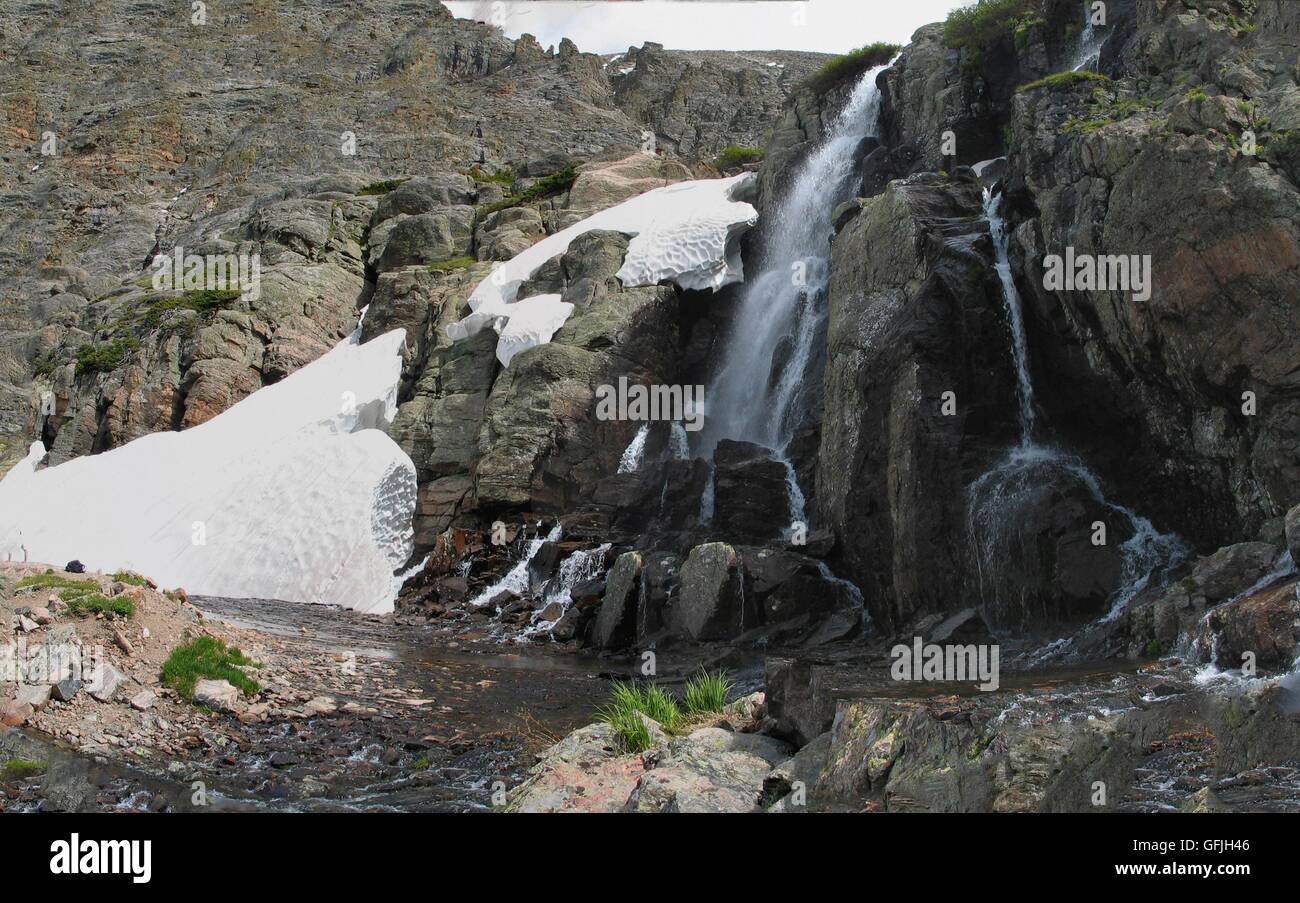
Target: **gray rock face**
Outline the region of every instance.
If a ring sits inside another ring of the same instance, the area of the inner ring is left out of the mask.
[[[240,694],[238,689],[225,680],[204,680],[197,681],[192,698],[196,705],[203,705],[220,712],[233,712],[237,709],[240,699]]]
[[[1008,185],[1019,209],[1037,211],[1016,228],[1015,243],[1042,401],[1065,436],[1137,508],[1207,550],[1255,535],[1263,521],[1283,513],[1300,493],[1293,453],[1300,416],[1295,394],[1297,343],[1277,338],[1300,333],[1300,312],[1286,300],[1300,291],[1295,249],[1300,242],[1300,188],[1279,159],[1266,152],[1252,157],[1238,152],[1245,114],[1299,125],[1295,79],[1276,81],[1259,59],[1275,55],[1293,68],[1295,12],[1278,4],[1246,35],[1209,3],[1196,15],[1176,7],[1139,3],[1135,30],[1109,73],[1122,80],[1098,98],[1088,90],[1036,90],[1017,95],[1012,106]],[[1044,289],[1043,259],[1072,247],[1079,254],[1151,256],[1151,297],[1138,302],[1131,291],[1105,289],[1054,292]],[[1128,108],[1114,92],[1141,83],[1142,102]]]
[[[723,439],[714,450],[714,522],[725,536],[759,541],[776,538],[791,529],[789,492],[786,467],[775,459],[771,450],[752,443]]]
[[[1229,603],[1214,610],[1208,615],[1206,623],[1207,630],[1200,643],[1212,664],[1225,669],[1240,669],[1250,660],[1256,667],[1269,671],[1290,671],[1300,651],[1300,599],[1297,595],[1297,582],[1292,580]]]
[[[757,620],[745,595],[744,574],[740,559],[734,548],[724,543],[715,542],[693,547],[681,570],[680,591],[673,610],[673,622],[677,629],[694,640],[725,639],[741,633],[746,624],[755,627]]]
[[[604,597],[594,623],[592,637],[593,643],[602,648],[613,649],[625,647],[635,640],[641,575],[643,564],[641,555],[636,552],[625,552],[617,558],[608,575]]]
[[[862,588],[875,625],[889,630],[927,611],[945,610],[962,595],[968,537],[964,476],[983,472],[1012,438],[1014,383],[1000,314],[1001,304],[975,181],[922,176],[891,184],[884,193],[864,202],[860,213],[834,238],[824,412],[816,474],[817,510],[842,543],[848,576]],[[944,392],[954,392],[953,414],[944,414]]]
[[[644,812],[733,812],[758,811],[761,806],[764,783],[773,766],[783,762],[790,749],[778,740],[759,734],[742,734],[715,728],[702,728],[683,738],[673,741],[659,760],[657,766],[643,775],[629,799],[625,811]]]
[[[1285,517],[1285,540],[1293,560],[1300,563],[1300,505],[1296,505],[1288,511]]]
[[[117,446],[147,433],[194,426],[321,355],[351,331],[376,273],[468,255],[491,261],[517,253],[540,235],[537,212],[483,230],[478,242],[473,205],[487,204],[571,163],[629,153],[641,147],[643,129],[661,129],[660,146],[707,160],[728,144],[756,144],[795,79],[822,59],[810,54],[683,54],[647,50],[647,71],[627,77],[622,106],[614,87],[619,68],[566,42],[559,53],[545,53],[532,39],[512,42],[489,24],[457,19],[433,2],[419,17],[369,1],[348,9],[312,0],[292,18],[234,12],[196,28],[185,17],[143,25],[126,14],[73,12],[43,36],[40,54],[23,48],[20,36],[38,33],[42,14],[17,9],[0,42],[7,62],[0,89],[24,100],[9,112],[15,139],[32,151],[0,163],[11,201],[0,215],[0,227],[30,234],[0,250],[0,290],[8,300],[0,349],[0,474],[23,455],[32,438],[44,438],[55,462]],[[145,316],[154,299],[144,264],[154,255],[181,246],[191,253],[259,252],[263,271],[263,297],[233,301],[217,312],[170,311],[160,324]],[[167,84],[196,86],[185,104],[174,105],[157,78],[159,46],[173,51]],[[94,368],[76,367],[81,346],[103,351]],[[55,133],[57,156],[38,156],[46,130]],[[483,180],[507,170],[514,184]],[[720,94],[705,104],[697,92],[707,88]],[[379,183],[411,177],[389,192]],[[79,60],[53,71],[50,59]],[[41,399],[52,393],[54,414]]]

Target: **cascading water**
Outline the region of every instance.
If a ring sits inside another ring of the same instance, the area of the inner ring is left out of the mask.
[[[1106,39],[1106,31],[1097,27],[1093,22],[1091,8],[1085,4],[1085,25],[1079,37],[1078,48],[1071,71],[1079,71],[1090,68],[1095,69],[1100,61],[1100,50]]]
[[[878,134],[880,99],[877,78],[887,65],[868,70],[855,87],[849,99],[820,144],[797,170],[786,193],[767,215],[759,259],[760,269],[745,285],[723,362],[709,389],[706,421],[698,449],[707,456],[724,437],[753,442],[771,448],[788,466],[787,448],[805,415],[800,403],[806,387],[819,383],[818,336],[824,333],[833,211],[854,194],[858,177],[856,152],[863,139]],[[792,520],[804,520],[804,498],[790,469]]]
[[[1106,497],[1097,476],[1077,457],[1034,441],[1036,417],[1023,310],[1010,268],[1008,225],[1000,214],[1000,197],[985,189],[983,206],[995,252],[995,267],[1001,285],[1017,385],[1020,440],[999,463],[969,487],[969,530],[980,587],[986,611],[1001,612],[1007,600],[989,599],[990,585],[996,597],[996,572],[1023,543],[1017,528],[1020,513],[1031,498],[1047,486],[1077,485],[1096,502],[1125,519],[1132,534],[1121,546],[1121,581],[1102,620],[1113,620],[1149,583],[1154,574],[1183,560],[1190,550],[1177,535],[1160,533],[1148,519]]]
[[[468,603],[471,607],[481,607],[486,605],[496,596],[502,592],[509,591],[521,596],[528,590],[529,584],[528,565],[546,542],[558,541],[562,534],[561,525],[557,523],[545,536],[536,537],[530,541],[519,561],[499,580],[483,591]]]
[[[621,456],[617,471],[619,474],[636,472],[640,467],[650,428],[649,423],[645,423],[639,429]]]
[[[601,573],[606,555],[611,547],[608,542],[594,549],[575,551],[561,563],[557,577],[547,589],[541,607],[534,613],[530,627],[519,639],[524,640],[540,633],[548,633],[573,603],[572,590],[585,581],[593,579]],[[552,617],[545,617],[553,602],[559,604],[559,612]]]

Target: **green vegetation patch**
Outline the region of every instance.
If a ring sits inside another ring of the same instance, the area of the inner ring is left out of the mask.
[[[357,195],[368,196],[383,195],[388,193],[395,189],[405,182],[409,180],[409,176],[401,178],[382,180],[371,183],[362,188]]]
[[[649,728],[639,716],[643,715],[657,722],[667,731],[672,732],[681,726],[683,715],[675,700],[664,690],[651,683],[644,684],[616,682],[612,686],[610,703],[600,711],[600,718],[612,727],[625,752],[640,752],[649,748],[652,743]]]
[[[697,715],[723,712],[729,696],[735,685],[727,676],[724,671],[710,672],[703,669],[699,675],[688,680],[685,686],[683,704],[688,715]]]
[[[515,182],[515,176],[511,170],[505,169],[490,173],[476,165],[463,173],[477,183],[495,183],[510,186]]]
[[[84,376],[112,371],[121,366],[128,354],[136,350],[138,343],[129,338],[117,338],[107,342],[87,343],[81,345],[76,351],[76,375],[79,379]]]
[[[203,318],[227,307],[240,298],[241,292],[237,290],[225,289],[204,289],[185,292],[178,296],[165,297],[157,296],[149,298],[127,318],[118,321],[119,323],[132,322],[150,330],[156,329],[162,326],[170,313],[177,310],[191,311]]]
[[[761,161],[764,156],[764,151],[760,148],[741,146],[728,146],[721,151],[715,161],[715,168],[723,172],[740,169],[749,164]]]
[[[508,196],[499,201],[477,207],[478,216],[482,217],[494,212],[511,207],[520,206],[562,193],[572,186],[577,176],[577,166],[571,165],[560,171],[544,176],[528,187],[516,194]]]
[[[943,38],[946,46],[956,49],[971,49],[977,51],[996,43],[1005,36],[1020,37],[1019,32],[1039,22],[1032,12],[1032,0],[979,0],[974,4],[953,10],[945,20]]]
[[[23,779],[44,772],[47,768],[47,763],[43,761],[21,758],[13,758],[3,764],[0,768],[0,782],[6,782]]]
[[[900,45],[883,42],[874,42],[825,62],[820,69],[810,77],[809,84],[815,92],[822,93],[846,80],[854,78],[874,67],[889,62],[901,49]]]
[[[75,615],[85,615],[101,613],[130,617],[135,614],[135,606],[132,600],[122,597],[107,597],[102,594],[98,582],[93,580],[76,580],[53,574],[43,574],[23,578],[18,584],[18,589],[31,588],[58,591],[59,598],[67,604],[70,612]]]
[[[242,671],[240,667],[260,667],[235,647],[227,648],[224,642],[216,638],[204,635],[174,649],[162,667],[161,678],[162,684],[175,690],[188,700],[192,700],[195,686],[200,679],[225,680],[249,696],[256,694],[260,688],[259,684]]]
[[[147,586],[148,582],[144,577],[124,570],[120,570],[111,575],[114,581],[130,585],[142,587]]]
[[[473,256],[460,256],[432,263],[428,265],[428,269],[435,272],[447,272],[472,266],[479,261]]]
[[[1027,92],[1043,88],[1054,90],[1070,89],[1085,84],[1109,85],[1110,81],[1109,77],[1090,71],[1082,70],[1055,73],[1038,80],[1017,87],[1017,93]]]

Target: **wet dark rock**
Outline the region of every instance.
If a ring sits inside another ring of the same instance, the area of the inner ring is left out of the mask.
[[[625,648],[635,640],[643,563],[641,554],[634,552],[625,552],[616,559],[607,576],[606,589],[592,628],[592,643],[600,648],[611,649]]]
[[[714,450],[714,523],[724,536],[740,539],[763,540],[775,538],[789,529],[789,492],[786,466],[775,459],[771,450],[753,443],[723,439]]]
[[[1223,601],[1253,585],[1270,571],[1279,553],[1275,546],[1261,542],[1247,542],[1225,547],[1198,561],[1186,581],[1186,587],[1191,594],[1204,597],[1209,605],[1214,605]]]
[[[1202,648],[1213,651],[1212,662],[1220,668],[1241,669],[1249,653],[1259,668],[1267,670],[1290,670],[1300,653],[1300,597],[1296,596],[1300,583],[1292,580],[1229,603],[1211,611],[1207,618],[1208,635],[1202,639]]]
[[[744,572],[740,558],[734,548],[724,543],[714,542],[694,547],[681,569],[679,594],[673,605],[672,626],[693,640],[727,639],[742,633],[745,627],[757,625],[757,615],[752,600],[746,597]]]

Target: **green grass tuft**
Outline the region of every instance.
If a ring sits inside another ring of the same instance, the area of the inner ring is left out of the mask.
[[[615,682],[611,690],[611,702],[599,712],[602,720],[613,728],[624,749],[629,752],[641,752],[650,747],[651,739],[648,727],[638,715],[643,715],[659,723],[666,731],[671,732],[679,728],[683,721],[683,715],[675,700],[665,691],[651,683],[642,684]]]
[[[21,779],[44,772],[47,768],[47,763],[43,761],[21,758],[14,758],[6,762],[0,769],[0,782],[7,782]]]
[[[99,589],[96,581],[83,579],[79,580],[60,576],[52,573],[39,574],[22,578],[17,584],[17,588],[64,589],[86,588],[87,591]]]
[[[974,4],[953,10],[948,16],[944,24],[944,44],[950,48],[980,51],[994,44],[1007,35],[1015,36],[1017,31],[1023,25],[1032,24],[1032,0],[979,0]]]
[[[436,272],[449,272],[458,269],[469,268],[479,261],[473,256],[461,256],[432,263],[428,265],[428,270]]]
[[[87,375],[109,372],[121,366],[127,355],[138,347],[134,340],[118,338],[103,344],[88,343],[82,344],[76,352],[76,374],[78,378]]]
[[[875,42],[829,60],[810,78],[809,84],[815,92],[822,93],[846,80],[859,76],[871,68],[886,63],[896,55],[901,49],[900,45],[883,42]]]
[[[1052,90],[1060,90],[1072,88],[1082,84],[1097,84],[1104,85],[1110,83],[1110,79],[1102,74],[1089,71],[1068,71],[1056,73],[1035,81],[1021,85],[1017,89],[1017,93],[1021,93],[1044,88]]]
[[[402,178],[382,180],[371,183],[362,188],[357,195],[368,196],[383,195],[388,193],[395,189],[408,180],[409,177]]]
[[[147,580],[142,576],[122,570],[120,570],[112,575],[112,579],[117,582],[140,587],[147,586]]]
[[[685,686],[683,704],[688,715],[696,715],[722,712],[726,705],[728,697],[735,685],[727,676],[725,671],[709,672],[703,669],[698,676],[688,680]]]
[[[98,592],[86,592],[79,590],[65,590],[58,595],[67,604],[70,613],[80,616],[98,613],[118,615],[124,617],[132,617],[135,612],[135,605],[130,599],[122,597],[107,597]]]
[[[744,146],[728,146],[722,150],[716,159],[714,165],[720,172],[725,172],[742,169],[747,164],[759,162],[764,158],[764,149]]]
[[[249,696],[256,694],[260,688],[259,684],[236,666],[258,666],[236,648],[227,648],[223,641],[204,635],[174,649],[162,667],[161,678],[163,684],[175,690],[188,700],[192,698],[196,683],[201,679],[226,680]]]
[[[564,169],[541,178],[531,185],[516,194],[508,196],[499,201],[477,207],[477,213],[480,218],[502,209],[523,205],[562,193],[572,186],[577,176],[577,166],[570,165]]]

